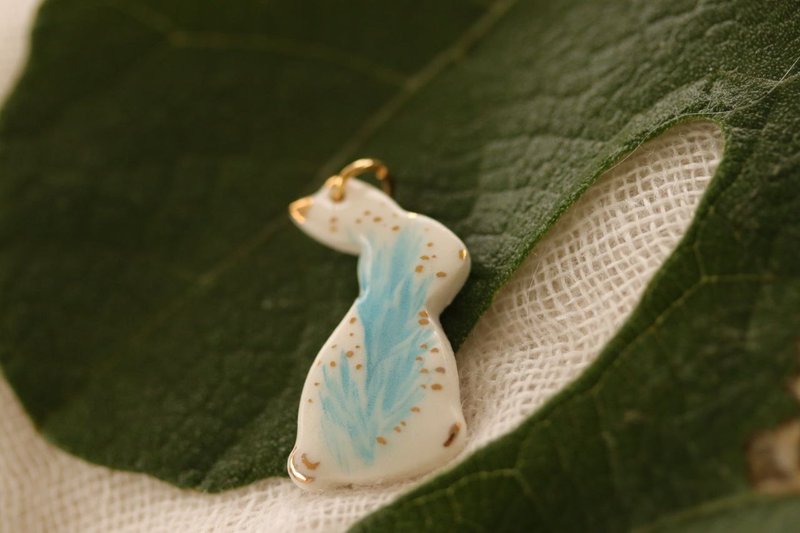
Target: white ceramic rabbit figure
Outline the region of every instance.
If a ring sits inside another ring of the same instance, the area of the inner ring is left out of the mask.
[[[319,352],[310,369],[301,396],[296,444],[288,462],[288,472],[298,486],[312,490],[354,484],[373,484],[421,475],[451,460],[465,445],[466,429],[461,407],[457,370],[452,348],[439,323],[439,316],[464,284],[470,269],[470,259],[464,243],[446,227],[433,219],[403,210],[388,195],[362,181],[335,176],[315,194],[292,203],[289,213],[297,226],[314,239],[337,250],[358,256],[359,296]],[[374,169],[374,160],[359,160],[363,169]]]

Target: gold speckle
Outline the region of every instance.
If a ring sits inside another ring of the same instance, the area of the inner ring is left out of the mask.
[[[421,265],[417,265],[415,269],[415,272],[420,273],[423,271],[423,266]]]
[[[357,321],[356,317],[352,317],[349,322],[351,324],[355,323]]]
[[[442,388],[443,388],[441,384],[436,383],[432,385],[431,384],[431,389],[434,390],[442,390]]]
[[[330,218],[330,223],[332,224],[337,222],[338,220],[338,218],[334,216]]]
[[[393,232],[394,231],[398,231],[400,230],[400,226],[396,225],[391,228]]]
[[[458,423],[454,423],[449,430],[448,434],[448,438],[446,440],[443,444],[444,447],[449,447],[453,442],[460,431],[460,426]]]
[[[424,343],[420,345],[421,350],[422,349],[426,349],[428,348],[428,344],[426,343]]]
[[[427,368],[422,368],[420,371],[420,373],[426,374],[430,372],[429,371]]]
[[[437,257],[436,254],[432,254],[431,257],[435,259]]]
[[[415,406],[415,407],[410,408],[411,412],[417,413],[419,413],[421,412],[420,408]]]
[[[445,371],[444,367],[437,367],[435,370],[436,372],[441,373],[445,373]]]
[[[417,356],[415,359],[415,360],[420,361],[424,360],[423,359],[421,356]]]
[[[313,399],[309,398],[308,398],[307,402],[309,403],[313,403]]]
[[[330,361],[330,366],[332,367],[336,367],[336,362],[334,361]]]
[[[432,348],[430,351],[433,353],[438,353],[440,351],[439,348]]]
[[[429,260],[430,258],[431,257],[427,255],[424,255],[420,256],[420,259],[425,260]]]
[[[400,433],[402,431],[400,427],[399,426],[395,426],[394,429],[395,432]]]
[[[372,220],[377,223],[378,223],[382,221],[382,217],[376,217]]]
[[[365,216],[369,216],[371,213],[371,211],[367,210],[365,210],[364,213]]]
[[[318,386],[321,384],[318,382],[314,382],[314,386]]]
[[[354,353],[353,351],[348,351],[347,350],[346,355],[348,358],[353,357]]]
[[[301,461],[303,465],[312,470],[314,470],[319,466],[320,462],[313,462],[308,459],[306,455],[307,454],[302,454],[301,457]]]
[[[350,337],[353,337],[354,335],[353,331],[352,333],[351,331],[349,334]]]
[[[360,349],[360,345],[355,345],[355,349]]]
[[[433,247],[434,243],[432,242],[428,242],[427,245],[428,248]]]
[[[429,324],[429,320],[427,319],[420,319],[418,322],[419,324],[424,326],[425,325]]]
[[[425,384],[421,384],[420,386],[422,387],[420,388],[427,389],[427,385]]]
[[[405,421],[404,420],[399,423],[403,426],[406,426],[407,425]]]
[[[330,228],[330,232],[335,233],[338,231],[337,228],[338,227],[332,226]]]
[[[468,253],[466,249],[461,249],[458,253],[458,255],[461,260],[465,260],[467,257]]]
[[[387,442],[385,438],[380,436],[379,435],[376,439],[376,441],[378,444],[385,445]]]
[[[440,278],[445,277],[447,274],[444,272],[440,271],[436,273],[436,276]]]
[[[360,224],[362,221],[362,219],[360,218],[356,218],[355,221],[356,224]]]
[[[363,366],[362,364],[356,364],[355,366],[356,370],[360,370]]]
[[[419,312],[419,316],[423,317],[427,317],[429,316],[427,312],[427,311],[424,310]]]
[[[335,349],[337,346],[337,344],[334,344],[330,347],[333,349]]]

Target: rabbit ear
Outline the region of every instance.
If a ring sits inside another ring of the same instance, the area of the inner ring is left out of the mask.
[[[354,178],[350,178],[345,185],[345,195],[337,199],[331,192],[331,186],[328,181],[313,196],[302,198],[291,203],[289,207],[289,213],[292,220],[303,232],[326,246],[345,253],[356,255],[360,253],[364,239],[377,235],[389,236],[395,234],[402,219],[408,216],[391,198],[378,188]]]
[[[289,205],[289,213],[292,220],[297,224],[301,224],[305,223],[307,214],[313,203],[313,198],[309,196],[296,200]]]
[[[336,201],[331,198],[329,186],[325,185],[313,195],[296,200],[289,205],[289,214],[291,219],[298,228],[315,240],[335,250],[354,255],[360,253],[360,244],[353,226],[354,212],[352,202],[348,201]],[[356,195],[352,195],[354,200]]]

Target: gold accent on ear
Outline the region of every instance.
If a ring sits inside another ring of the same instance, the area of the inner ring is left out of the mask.
[[[305,197],[292,202],[289,206],[289,214],[296,223],[301,224],[305,223],[307,213],[313,203],[313,197]]]
[[[459,252],[459,257],[461,260],[465,260],[467,257],[468,253],[466,249],[461,249]]]

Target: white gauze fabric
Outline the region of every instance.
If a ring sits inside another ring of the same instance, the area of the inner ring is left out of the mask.
[[[499,294],[458,354],[463,402],[470,436],[468,446],[459,460],[511,430],[578,375],[596,357],[636,305],[650,278],[680,240],[723,153],[721,129],[709,122],[693,122],[676,127],[635,151],[632,155],[597,181],[547,234]],[[115,471],[82,461],[46,442],[35,430],[6,381],[0,378],[0,532],[68,532],[339,531],[422,482],[313,495],[301,491],[285,478],[275,478],[214,496],[181,490],[142,474]],[[0,42],[5,43],[10,33],[22,40],[24,32],[7,32],[6,8],[19,0],[0,0]],[[0,97],[19,61],[5,57],[0,62]],[[20,57],[25,46],[18,43],[12,47]],[[16,23],[24,26],[30,18],[22,17]]]

